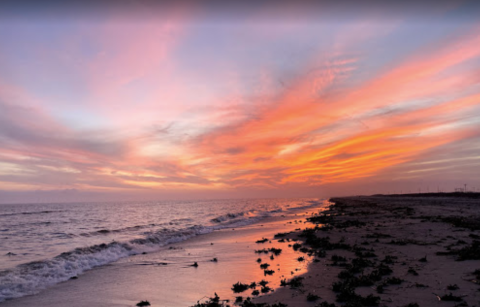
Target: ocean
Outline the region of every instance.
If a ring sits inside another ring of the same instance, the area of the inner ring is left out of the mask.
[[[322,199],[255,199],[128,202],[74,203],[36,204],[0,204],[0,302],[9,299],[37,293],[47,287],[74,277],[92,268],[108,264],[123,258],[143,253],[153,252],[166,245],[184,240],[219,229],[249,225],[270,216],[282,215],[291,210],[307,208],[318,206]]]

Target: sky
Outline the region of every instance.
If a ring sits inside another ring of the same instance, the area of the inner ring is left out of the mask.
[[[110,2],[5,1],[0,4],[0,203],[25,202],[266,197],[325,197],[339,195],[449,191],[467,184],[467,189],[480,191],[480,17],[480,5],[474,1],[442,1],[401,4],[393,2],[264,2],[230,5],[220,1],[164,2],[119,0]]]

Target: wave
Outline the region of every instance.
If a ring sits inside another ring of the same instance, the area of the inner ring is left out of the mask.
[[[211,219],[212,225],[196,225],[178,230],[174,230],[165,228],[149,234],[142,238],[133,239],[127,242],[114,242],[94,245],[87,247],[77,248],[71,251],[63,253],[51,259],[23,264],[9,270],[0,271],[0,302],[5,300],[34,294],[50,286],[67,280],[93,268],[111,263],[126,257],[143,253],[156,251],[166,245],[183,241],[201,234],[206,234],[221,229],[248,225],[259,221],[271,215],[276,210],[261,212],[254,210],[242,211],[244,212],[230,213]],[[319,203],[309,204],[309,208]]]
[[[113,233],[119,233],[131,231],[137,231],[137,230],[159,226],[159,224],[146,224],[144,225],[139,225],[122,228],[116,229],[101,229],[97,231],[94,231],[86,233],[81,233],[78,235],[85,237],[97,236],[101,235],[105,235]]]
[[[213,223],[221,223],[227,221],[234,220],[238,218],[245,217],[255,217],[257,212],[256,210],[247,210],[249,211],[245,211],[234,213],[228,213],[224,215],[219,216],[210,220]],[[269,211],[272,212],[277,211],[275,210],[273,211]],[[268,214],[267,212],[263,215]]]
[[[22,212],[10,213],[0,214],[0,217],[6,217],[20,215],[33,215],[42,214],[46,214],[62,212],[64,211],[50,211],[46,210],[44,211],[32,211]]]

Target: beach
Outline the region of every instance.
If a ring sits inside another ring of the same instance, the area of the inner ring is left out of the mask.
[[[480,202],[477,194],[447,194],[431,196],[427,195],[355,197],[330,199],[335,205],[323,215],[309,221],[323,225],[315,229],[311,223],[306,231],[294,233],[298,238],[306,242],[303,245],[316,251],[324,250],[325,254],[309,265],[308,272],[304,277],[302,286],[292,289],[288,287],[283,288],[271,295],[258,299],[257,302],[280,302],[293,306],[320,306],[324,307],[347,306],[480,306]],[[309,293],[311,301],[307,299]]]
[[[222,229],[180,242],[167,245],[157,251],[124,258],[105,266],[95,268],[67,281],[55,285],[37,294],[3,302],[1,306],[135,306],[141,302],[147,302],[152,306],[234,306],[236,299],[239,306],[325,306],[479,306],[480,298],[480,207],[479,198],[448,194],[444,195],[386,195],[336,198],[314,208],[293,210],[279,216],[269,217],[251,225]]]

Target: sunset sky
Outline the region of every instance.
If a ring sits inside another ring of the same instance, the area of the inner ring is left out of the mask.
[[[440,1],[412,6],[372,5],[294,4],[222,5],[213,1],[208,3],[156,4],[150,1],[122,1],[95,6],[62,5],[59,1],[31,2],[29,6],[12,3],[0,4],[0,202],[246,197],[317,197],[352,194],[448,191],[467,184],[467,188],[480,190],[480,11],[476,1]]]

